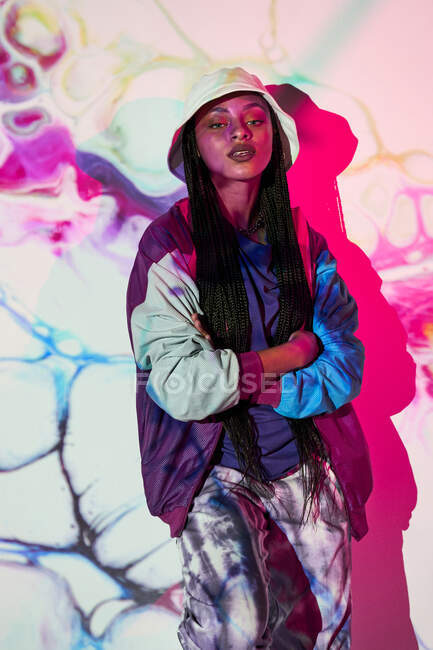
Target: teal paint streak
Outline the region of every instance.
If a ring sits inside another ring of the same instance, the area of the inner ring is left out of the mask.
[[[352,0],[352,2],[348,2],[342,10],[334,16],[329,27],[324,29],[322,37],[317,41],[313,50],[302,60],[300,60],[297,67],[301,74],[316,73],[324,68],[328,65],[341,49],[343,44],[361,24],[369,12],[378,5],[381,0]]]

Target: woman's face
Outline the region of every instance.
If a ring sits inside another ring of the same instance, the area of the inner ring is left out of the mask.
[[[199,152],[213,179],[218,180],[233,180],[248,181],[260,175],[269,163],[272,152],[273,131],[268,103],[261,96],[253,93],[236,92],[216,99],[201,107],[195,117],[195,134]]]

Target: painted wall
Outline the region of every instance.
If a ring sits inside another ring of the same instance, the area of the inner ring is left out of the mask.
[[[364,385],[355,405],[370,444],[376,486],[368,506],[370,534],[353,548],[353,650],[391,650],[433,649],[431,532],[433,393],[433,154],[431,60],[432,4],[427,0],[322,0],[318,1],[196,0],[72,0],[0,1],[0,217],[0,400],[1,404],[0,487],[0,650],[122,650],[174,648],[182,596],[176,547],[164,524],[147,513],[141,483],[135,414],[135,374],[126,327],[125,290],[138,242],[146,226],[186,191],[167,170],[166,153],[188,89],[201,74],[225,65],[241,65],[269,84],[286,84],[283,95],[299,126],[302,153],[289,175],[291,198],[304,206],[313,225],[324,233],[360,310],[359,334],[367,348]]]

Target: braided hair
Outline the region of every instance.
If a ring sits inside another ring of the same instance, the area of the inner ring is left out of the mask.
[[[247,351],[250,326],[247,295],[239,262],[238,243],[234,227],[220,212],[216,191],[207,168],[198,154],[193,117],[184,126],[182,141],[185,175],[190,204],[192,224],[192,237],[197,256],[196,281],[199,291],[201,307],[204,313],[203,322],[217,348],[229,348],[238,353]],[[312,331],[313,305],[292,217],[281,141],[274,112],[270,107],[273,130],[273,144],[271,160],[262,174],[258,200],[259,212],[264,218],[268,241],[272,246],[272,267],[276,277],[279,290],[279,317],[275,338],[271,342],[271,347],[287,342],[290,335],[304,325],[306,330]],[[217,415],[216,419],[222,422],[232,442],[244,478],[262,496],[269,497],[273,492],[272,483],[266,479],[257,442],[257,431],[248,412],[248,403],[241,400],[237,405]],[[287,418],[295,437],[299,455],[304,492],[304,519],[308,501],[311,507],[318,495],[325,476],[323,462],[326,458],[326,452],[319,433],[311,418],[295,419]]]

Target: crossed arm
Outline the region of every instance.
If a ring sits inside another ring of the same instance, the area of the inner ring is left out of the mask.
[[[316,269],[313,326],[313,333],[296,333],[292,340],[278,347],[263,351],[237,354],[232,349],[215,349],[205,331],[196,326],[201,312],[198,289],[188,272],[177,264],[169,253],[158,262],[151,264],[147,276],[147,290],[142,302],[132,311],[131,322],[134,354],[138,367],[150,371],[146,391],[153,400],[173,417],[182,421],[201,420],[234,406],[242,399],[249,398],[254,403],[271,404],[277,412],[288,417],[301,418],[335,410],[358,395],[360,391],[364,358],[364,345],[353,335],[358,325],[356,304],[337,272],[335,260],[326,247],[322,248],[316,260]],[[256,390],[260,375],[275,371],[281,377],[265,390]],[[246,392],[243,381],[246,371],[255,377],[250,393]],[[315,337],[319,338],[322,344],[320,354],[315,347]],[[140,265],[140,257],[146,254],[141,249],[134,265]],[[129,282],[133,281],[134,268]]]

